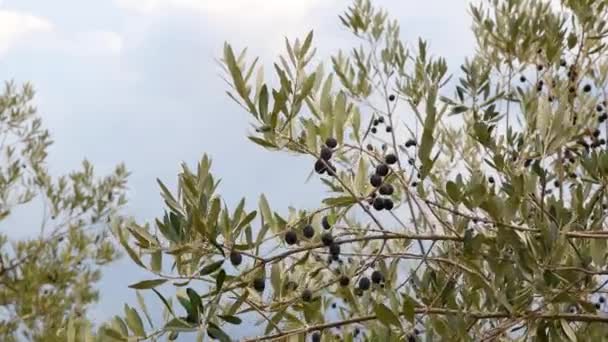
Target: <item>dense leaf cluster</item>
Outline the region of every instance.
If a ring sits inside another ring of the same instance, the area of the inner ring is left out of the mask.
[[[608,333],[605,299],[606,285],[608,152],[606,145],[606,111],[608,11],[604,0],[564,0],[556,7],[548,1],[500,0],[481,2],[470,7],[478,48],[452,78],[444,59],[432,56],[425,40],[409,47],[401,38],[399,25],[366,0],[356,0],[339,19],[362,42],[360,46],[333,56],[329,73],[325,64],[311,65],[315,52],[312,32],[302,40],[286,41],[286,54],[273,63],[275,85],[265,81],[265,72],[256,62],[226,43],[221,61],[230,87],[228,94],[252,117],[255,129],[248,139],[270,151],[285,151],[310,159],[311,173],[327,186],[328,194],[318,209],[275,213],[262,195],[256,211],[247,211],[244,200],[230,210],[216,191],[218,182],[210,172],[211,162],[206,155],[193,171],[184,164],[175,194],[160,183],[167,211],[153,223],[117,222],[114,228],[130,257],[155,277],[131,286],[155,292],[166,312],[164,325],[146,331],[133,309],[104,327],[107,336],[124,341],[130,336],[154,339],[166,334],[171,340],[188,331],[227,341],[241,321],[255,322],[262,327],[246,336],[252,340],[331,340],[335,334],[345,340],[539,340],[605,340]],[[180,306],[172,305],[173,291]]]

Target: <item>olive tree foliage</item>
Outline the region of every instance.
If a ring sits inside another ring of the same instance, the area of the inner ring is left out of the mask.
[[[32,105],[34,90],[30,84],[19,86],[9,81],[0,94],[0,225],[2,229],[0,233],[0,341],[67,341],[67,326],[76,327],[83,333],[87,331],[89,323],[86,316],[88,306],[98,300],[98,292],[93,286],[100,278],[100,268],[117,258],[119,254],[110,238],[107,222],[125,202],[124,194],[127,172],[124,166],[120,165],[110,174],[102,178],[96,177],[91,164],[85,160],[81,169],[60,177],[52,177],[47,169],[47,152],[52,143],[50,133],[43,128],[41,119]],[[30,237],[19,239],[14,238],[16,232],[20,235]],[[25,226],[27,222],[35,222],[35,226]],[[24,223],[19,220],[28,217]],[[24,230],[32,234],[23,234]]]
[[[478,1],[469,6],[477,48],[458,70],[449,71],[444,58],[434,57],[424,39],[411,44],[402,41],[398,24],[366,0],[356,0],[339,19],[361,44],[332,56],[330,65],[314,62],[313,32],[301,40],[286,41],[286,51],[272,66],[276,82],[270,82],[256,60],[226,44],[221,61],[229,87],[228,95],[250,114],[254,127],[248,139],[264,148],[308,158],[312,174],[327,186],[327,194],[314,210],[273,211],[263,195],[256,209],[246,209],[244,200],[230,210],[217,192],[218,181],[210,172],[210,160],[206,155],[193,171],[184,164],[175,193],[160,183],[166,212],[152,223],[116,222],[114,228],[134,263],[150,272],[150,277],[130,287],[154,292],[165,312],[162,325],[145,327],[137,309],[126,307],[126,317],[116,317],[104,330],[114,340],[176,338],[181,334],[196,332],[199,339],[213,338],[227,341],[244,331],[247,340],[330,341],[337,335],[345,341],[522,340],[546,341],[607,340],[608,326],[604,293],[608,231],[605,227],[607,202],[608,154],[606,145],[608,56],[607,2],[596,0],[557,1],[507,0]]]

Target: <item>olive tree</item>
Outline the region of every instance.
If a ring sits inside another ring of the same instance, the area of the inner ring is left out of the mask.
[[[60,177],[54,177],[49,173],[46,160],[48,149],[52,142],[50,134],[42,125],[42,121],[32,103],[34,91],[30,84],[19,86],[9,81],[0,93],[0,225],[3,229],[0,233],[0,341],[67,341],[68,324],[72,333],[71,339],[83,337],[91,325],[86,314],[89,305],[98,301],[98,292],[93,285],[100,279],[100,268],[116,259],[119,254],[107,229],[109,218],[118,215],[118,210],[125,202],[124,192],[128,173],[123,165],[119,165],[112,173],[102,178],[95,176],[92,165],[85,159],[81,169]],[[24,231],[32,233],[26,238],[15,239],[15,234],[23,236]]]
[[[218,181],[210,172],[211,163],[207,155],[193,170],[184,164],[175,192],[160,184],[166,212],[149,225],[117,220],[113,227],[134,263],[150,272],[150,278],[130,286],[154,293],[165,312],[162,324],[146,328],[133,307],[103,327],[106,335],[125,342],[129,336],[153,340],[166,335],[170,341],[192,331],[200,338],[226,340],[246,334],[245,341],[331,341],[336,335],[345,341],[372,341],[607,340],[608,332],[605,292],[608,231],[604,223],[607,211],[608,154],[606,145],[608,56],[607,2],[599,0],[505,0],[477,1],[469,7],[477,47],[458,70],[450,71],[444,58],[434,56],[424,39],[407,45],[401,38],[399,25],[367,0],[356,0],[338,19],[361,42],[357,47],[336,53],[328,63],[314,63],[313,32],[298,40],[286,40],[286,51],[273,65],[273,83],[255,60],[226,43],[221,60],[229,95],[250,117],[254,126],[248,139],[269,151],[284,152],[309,160],[311,172],[328,188],[315,210],[274,211],[262,195],[256,209],[247,209],[244,199],[234,208],[228,208],[217,191]]]

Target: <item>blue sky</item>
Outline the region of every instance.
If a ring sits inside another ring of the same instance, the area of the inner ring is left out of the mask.
[[[336,19],[351,1],[320,0],[0,0],[0,80],[32,81],[37,91],[36,104],[55,141],[48,162],[53,173],[61,173],[77,168],[84,156],[93,162],[99,172],[109,172],[115,164],[124,161],[131,172],[128,212],[140,221],[151,220],[162,213],[162,206],[155,178],[174,186],[180,162],[184,161],[192,165],[205,153],[211,154],[214,162],[214,172],[222,178],[221,192],[230,205],[245,196],[252,207],[260,193],[265,192],[274,208],[283,209],[290,205],[309,209],[318,205],[323,191],[318,182],[305,183],[311,161],[287,155],[267,152],[248,142],[249,117],[225,95],[225,83],[219,78],[220,70],[213,59],[220,56],[223,42],[227,40],[237,48],[248,46],[251,55],[260,56],[268,66],[282,50],[284,37],[303,37],[309,29],[314,29],[320,58],[329,56],[340,48],[349,49],[354,41]],[[393,17],[401,22],[403,39],[414,43],[420,35],[430,42],[432,53],[447,58],[453,72],[474,47],[465,0],[379,0],[373,2],[388,9]],[[148,276],[124,259],[104,270],[104,277],[100,284],[101,300],[91,314],[99,322],[121,311],[124,302],[135,304],[134,294],[126,286]],[[25,226],[8,233],[17,237],[36,231]]]

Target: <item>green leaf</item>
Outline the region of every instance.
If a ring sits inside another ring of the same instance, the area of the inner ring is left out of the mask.
[[[176,316],[175,315],[171,306],[169,303],[162,294],[155,289],[153,289],[151,290],[157,294],[157,295],[161,300],[169,312],[174,316]]]
[[[262,216],[264,220],[270,227],[273,231],[275,230],[274,219],[267,200],[264,194],[263,196],[263,193],[260,197],[259,202],[259,208],[261,212]]]
[[[415,303],[413,299],[408,295],[406,294],[402,294],[403,298],[402,309],[404,317],[411,323],[413,324],[414,323],[415,315]]]
[[[238,325],[242,323],[242,320],[238,317],[230,315],[218,315],[219,318],[231,324]]]
[[[153,272],[160,272],[162,268],[162,250],[158,250],[151,253],[151,258],[150,267]]]
[[[254,220],[257,215],[257,211],[252,211],[244,218],[241,221],[238,225],[236,229],[241,229],[249,224]]]
[[[154,328],[154,325],[150,316],[146,305],[143,297],[141,293],[141,291],[136,291],[136,295],[138,303],[146,318],[151,328]]]
[[[605,263],[605,256],[607,245],[606,240],[602,239],[591,239],[591,255],[593,262],[597,265],[604,265]]]
[[[357,191],[359,195],[366,195],[368,181],[367,178],[367,168],[366,159],[364,158],[360,158],[357,172],[355,176],[355,188]]]
[[[149,289],[154,288],[165,283],[168,279],[154,279],[152,280],[147,280],[141,281],[137,283],[129,285],[128,287],[134,289]]]
[[[429,164],[431,163],[430,155],[434,144],[434,139],[433,135],[436,127],[436,109],[435,105],[437,89],[433,86],[429,91],[426,106],[426,115],[423,129],[423,133],[418,152],[419,157],[423,165],[423,168],[428,172],[426,172],[420,176],[424,179],[430,170]]]
[[[222,342],[232,342],[229,336],[218,326],[214,323],[212,322],[208,322],[208,332],[212,335],[217,339],[218,339]]]
[[[323,199],[323,203],[329,206],[336,206],[340,207],[347,206],[358,202],[357,201],[353,196],[340,196],[342,197],[329,198]]]
[[[222,269],[218,274],[216,280],[216,289],[219,293],[222,288],[224,282],[226,278],[226,274],[225,270]]]
[[[300,50],[300,54],[299,58],[304,58],[310,47],[313,39],[314,33],[314,32],[312,29],[307,35],[302,46]]]
[[[281,269],[279,263],[273,263],[271,269],[271,284],[275,293],[280,293],[281,288],[280,283],[281,285]]]
[[[141,261],[139,257],[135,251],[129,246],[127,241],[125,239],[121,238],[120,240],[121,244],[125,249],[132,260],[139,266],[143,268],[146,268]]]
[[[302,89],[299,96],[300,100],[305,98],[310,94],[313,87],[315,83],[315,79],[316,75],[317,74],[313,73],[307,77],[302,86]]]
[[[214,272],[220,268],[224,262],[224,260],[221,260],[214,262],[202,268],[199,274],[202,276],[210,274]]]
[[[577,338],[576,334],[570,325],[571,324],[567,321],[562,319],[560,321],[562,329],[565,334],[569,339],[569,340],[573,342],[577,342]]]
[[[119,332],[111,327],[107,326],[106,326],[101,330],[102,334],[110,338],[120,341],[127,341],[127,338],[125,337]]]
[[[143,323],[139,315],[135,309],[131,308],[125,304],[125,308],[124,308],[126,316],[126,322],[130,330],[136,335],[142,337],[146,335],[144,330]]]
[[[196,328],[185,321],[181,319],[177,318],[173,318],[173,319],[166,323],[164,327],[164,329],[168,331],[183,332],[192,332],[197,330]]]
[[[74,326],[74,320],[75,319],[71,318],[68,320],[67,337],[68,342],[75,342],[76,336],[76,330]]]
[[[260,91],[258,103],[259,110],[260,116],[264,122],[266,122],[266,118],[268,111],[268,90],[266,85],[263,85]]]
[[[393,325],[393,326],[401,328],[401,323],[399,320],[398,316],[382,303],[376,303],[374,306],[374,311],[378,319],[384,324],[388,326]]]
[[[451,200],[457,203],[460,202],[460,191],[458,187],[455,182],[449,181],[446,184],[446,191]]]

